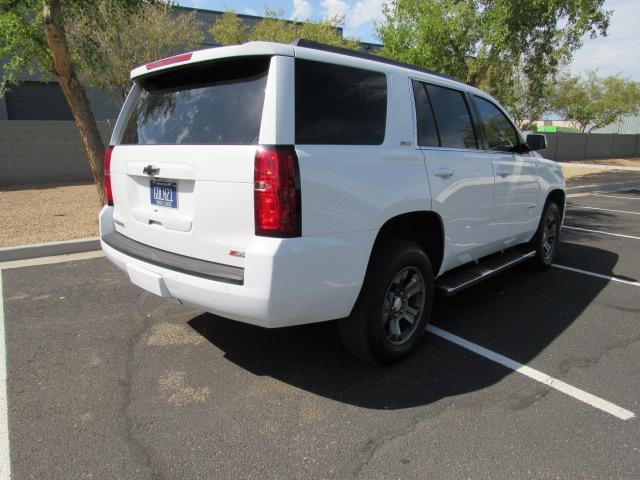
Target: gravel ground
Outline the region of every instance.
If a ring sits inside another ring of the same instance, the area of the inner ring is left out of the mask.
[[[0,247],[74,239],[97,236],[98,232],[97,218],[100,207],[95,186],[91,183],[81,185],[12,187],[0,189],[0,226]]]
[[[0,188],[0,224],[6,228],[0,229],[0,248],[19,245],[92,237],[98,235],[98,225],[97,218],[100,207],[95,187],[91,183],[79,185],[51,185],[8,188]],[[640,172],[618,171],[579,167],[564,166],[563,170],[569,185],[582,185],[633,180],[640,180]],[[640,166],[640,159],[609,159],[603,160],[583,161],[579,163],[593,163],[622,166]]]
[[[640,167],[640,158],[616,158],[612,159],[604,159],[586,160],[582,160],[578,163],[615,166],[636,167]]]

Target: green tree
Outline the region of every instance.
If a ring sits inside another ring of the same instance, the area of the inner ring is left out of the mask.
[[[609,22],[610,12],[604,10],[604,0],[471,0],[462,2],[458,0],[392,0],[384,9],[385,18],[377,26],[378,34],[384,45],[382,55],[445,73],[471,85],[486,89],[515,108],[517,104],[517,89],[524,89],[533,102],[542,95],[548,82],[555,74],[559,66],[570,61],[574,51],[581,46],[581,40],[586,33],[592,36],[605,35]],[[531,110],[534,105],[520,105],[520,110]]]
[[[265,18],[261,19],[252,27],[246,27],[235,12],[226,12],[210,29],[210,33],[217,42],[223,45],[231,45],[244,43],[248,41],[270,41],[282,43],[289,43],[296,38],[303,38],[335,46],[357,50],[360,46],[357,40],[343,37],[339,28],[344,19],[338,17],[319,21],[306,20],[302,22],[284,20],[281,11],[269,9],[265,7]]]
[[[182,13],[167,3],[148,3],[133,11],[121,10],[111,11],[105,2],[101,2],[96,10],[89,13],[93,15],[99,15],[101,28],[91,28],[96,22],[96,18],[91,18],[87,12],[80,12],[73,23],[67,26],[67,35],[81,78],[89,84],[110,91],[119,106],[124,101],[131,85],[130,70],[134,67],[184,51],[192,50],[203,42],[203,23],[197,20],[196,12]]]
[[[560,78],[551,96],[550,103],[552,111],[556,112],[565,120],[573,123],[582,133],[606,126],[616,121],[621,115],[632,114],[640,112],[640,82],[628,80],[618,76],[600,77],[596,71],[588,71],[585,76],[567,74]]]
[[[234,11],[227,11],[212,26],[209,31],[215,41],[222,45],[232,45],[241,44],[247,42],[249,38],[249,31],[248,27]]]
[[[484,87],[494,95],[509,112],[512,118],[520,130],[527,130],[534,129],[534,121],[540,119],[549,109],[549,90],[547,78],[538,82],[529,80],[518,65],[500,77],[491,79]]]

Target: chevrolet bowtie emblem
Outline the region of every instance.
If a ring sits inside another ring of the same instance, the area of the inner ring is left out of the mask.
[[[143,168],[143,173],[148,175],[151,176],[158,175],[160,170],[159,168],[155,168],[151,165],[149,165]]]

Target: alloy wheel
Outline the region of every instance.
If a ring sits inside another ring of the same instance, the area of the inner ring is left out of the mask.
[[[394,345],[401,345],[411,339],[418,325],[424,309],[426,299],[425,284],[422,273],[415,267],[410,266],[403,269],[395,275],[388,288],[384,300],[382,316],[384,333],[387,341]]]

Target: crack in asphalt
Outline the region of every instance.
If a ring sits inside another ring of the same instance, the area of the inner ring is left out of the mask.
[[[564,378],[571,370],[578,369],[586,369],[598,364],[605,358],[610,358],[611,353],[617,350],[623,350],[627,348],[640,340],[640,335],[636,335],[614,343],[605,347],[601,353],[592,356],[588,356],[563,360],[559,365],[559,374]]]
[[[119,384],[121,391],[120,409],[126,435],[124,439],[129,448],[131,453],[140,466],[149,471],[148,478],[157,479],[167,478],[165,474],[153,461],[151,452],[135,434],[135,422],[129,413],[132,400],[132,376],[138,365],[141,348],[145,343],[146,334],[154,321],[148,321],[147,313],[143,313],[143,304],[151,295],[143,291],[134,305],[132,317],[140,324],[127,343],[127,358],[124,376],[119,379]]]
[[[413,418],[405,427],[390,433],[369,439],[364,445],[354,461],[345,467],[343,473],[340,477],[344,478],[348,476],[355,479],[359,478],[364,469],[374,458],[379,451],[386,445],[411,434],[417,430],[422,424],[439,416],[453,404],[453,400],[438,407],[426,415],[419,415]]]

